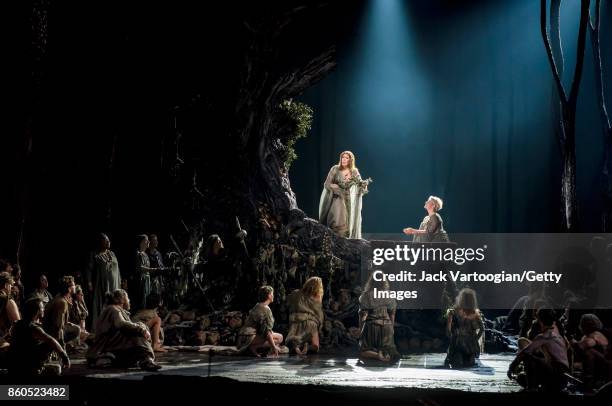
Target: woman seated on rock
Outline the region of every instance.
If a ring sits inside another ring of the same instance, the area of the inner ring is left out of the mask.
[[[145,323],[135,323],[130,320],[130,301],[127,293],[123,288],[107,294],[106,304],[95,325],[96,336],[94,342],[87,353],[87,358],[90,364],[94,364],[99,360],[106,358],[111,360],[114,364],[125,367],[130,366],[136,363],[141,369],[153,371],[162,367],[154,362],[155,357],[151,343],[151,335]]]
[[[290,350],[300,355],[310,352],[318,352],[319,348],[319,332],[322,327],[324,316],[322,308],[323,286],[321,277],[310,277],[304,284],[301,290],[296,290],[289,295],[287,299],[289,311],[289,319],[290,325],[287,337],[287,344]]]
[[[236,346],[240,353],[248,352],[260,358],[260,351],[266,351],[270,350],[274,356],[287,351],[279,346],[283,341],[282,334],[277,333],[272,330],[275,321],[268,305],[274,301],[274,292],[272,287],[268,286],[261,286],[258,292],[258,303],[250,310],[245,323],[239,332]]]

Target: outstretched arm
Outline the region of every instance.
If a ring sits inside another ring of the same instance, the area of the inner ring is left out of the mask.
[[[157,269],[159,268],[153,268],[149,266],[147,266],[142,254],[138,254],[137,263],[137,273],[148,273],[159,270]],[[143,255],[147,255],[146,253]]]
[[[59,342],[45,332],[42,328],[39,327],[34,329],[33,334],[35,339],[45,343],[47,345],[60,355],[64,367],[69,368],[70,366],[70,361],[68,356],[66,352],[63,347],[59,343]]]
[[[439,218],[437,214],[433,214],[430,218],[425,229],[406,228],[403,230],[405,234],[422,235],[429,234],[433,234],[439,231],[441,227],[441,223]]]

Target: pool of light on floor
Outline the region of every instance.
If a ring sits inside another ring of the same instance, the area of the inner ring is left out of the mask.
[[[223,356],[214,357],[210,365],[210,376],[218,376],[234,379],[238,381],[281,384],[326,385],[357,387],[396,387],[431,389],[452,389],[479,392],[515,392],[521,388],[507,378],[506,372],[513,354],[483,354],[478,367],[462,370],[452,370],[443,368],[445,354],[437,353],[412,355],[402,359],[394,365],[365,364],[356,358],[346,358],[321,355],[303,358],[286,356],[260,359]],[[208,376],[209,365],[206,357],[194,356],[184,357],[179,361],[168,358],[162,362],[163,368],[158,374],[167,375]],[[141,379],[148,373],[137,370],[128,371],[96,371],[88,376],[100,378]]]

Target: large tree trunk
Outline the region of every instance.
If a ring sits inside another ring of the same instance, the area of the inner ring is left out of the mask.
[[[330,229],[305,216],[299,208],[288,177],[288,159],[290,146],[299,125],[284,106],[291,105],[290,100],[323,78],[335,66],[333,36],[323,38],[314,32],[322,28],[316,25],[325,9],[310,6],[258,13],[245,21],[245,34],[248,38],[247,53],[233,80],[240,84],[235,93],[221,105],[201,100],[186,108],[179,114],[178,121],[186,123],[183,130],[185,156],[180,159],[186,163],[182,172],[183,184],[193,183],[187,200],[199,200],[201,204],[192,204],[183,211],[183,219],[190,232],[189,243],[193,251],[211,232],[220,234],[241,275],[236,285],[237,292],[254,291],[261,283],[268,283],[280,290],[279,300],[283,301],[288,269],[287,260],[304,272],[323,274],[327,286],[338,281],[334,269],[343,269],[346,273],[357,272],[360,265],[360,251],[368,242],[347,240],[331,233]],[[201,136],[201,127],[209,120],[215,123],[214,128],[227,128],[226,134],[215,134],[215,147],[195,140]],[[301,49],[300,56],[289,59],[283,51],[287,45]],[[244,244],[234,236],[239,232],[238,224],[249,233]],[[237,295],[238,306],[245,307],[254,298]],[[318,265],[313,270],[307,264],[313,254]],[[352,278],[348,276],[342,279],[347,282]]]
[[[600,22],[601,0],[596,0],[595,11],[595,21],[589,20],[589,27],[593,58],[594,73],[598,103],[604,140],[604,151],[601,175],[601,190],[603,202],[602,221],[602,231],[606,232],[610,230],[612,221],[612,177],[610,173],[612,169],[612,163],[610,157],[612,149],[612,128],[607,110],[603,80],[603,70],[600,46]]]
[[[583,67],[586,35],[586,30],[588,22],[590,0],[581,0],[581,13],[577,44],[577,56],[575,69],[570,91],[568,95],[562,83],[559,67],[562,62],[563,57],[559,47],[560,64],[556,62],[547,28],[546,15],[547,0],[541,0],[541,14],[540,23],[542,36],[553,75],[555,85],[559,95],[561,106],[561,130],[558,135],[562,160],[561,183],[561,196],[562,202],[561,211],[562,217],[561,228],[565,231],[575,231],[579,228],[576,194],[576,169],[575,146],[575,121],[577,101]],[[554,16],[559,16],[560,1],[552,0],[551,7],[555,7]],[[557,24],[552,27],[556,30],[555,37],[558,36],[558,18],[554,18]]]

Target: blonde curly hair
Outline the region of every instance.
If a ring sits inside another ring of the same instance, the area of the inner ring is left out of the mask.
[[[322,298],[324,291],[322,279],[319,277],[310,277],[304,284],[301,290],[305,295],[309,297],[313,297]]]

